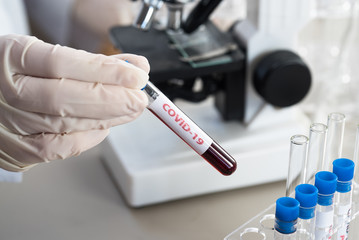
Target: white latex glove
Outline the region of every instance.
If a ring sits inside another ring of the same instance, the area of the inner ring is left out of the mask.
[[[0,168],[11,171],[23,171],[38,163],[65,158],[76,155],[98,144],[108,135],[110,127],[131,121],[141,114],[148,102],[147,97],[140,89],[145,86],[148,80],[149,65],[147,60],[143,57],[129,54],[110,56],[95,54],[56,45],[47,44],[34,37],[15,35],[0,36]]]

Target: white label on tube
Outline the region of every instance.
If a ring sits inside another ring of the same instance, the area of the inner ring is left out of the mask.
[[[338,214],[336,222],[338,228],[337,235],[337,240],[345,240],[348,238],[349,224],[349,220],[351,209],[351,205],[349,202],[348,204],[342,205],[337,206],[338,211],[337,214]]]
[[[316,224],[315,235],[315,239],[330,239],[333,229],[332,230],[333,225],[334,209],[332,208],[330,208],[326,211],[317,211],[316,214]]]
[[[322,228],[326,228],[332,225],[333,223],[334,212],[332,208],[330,211],[317,211],[316,214],[316,227]]]
[[[350,216],[351,208],[351,203],[349,203],[344,205],[339,204],[337,207],[338,211],[337,214],[340,215],[348,216],[348,217]]]
[[[348,238],[349,227],[349,223],[347,223],[343,222],[341,226],[340,225],[337,231],[337,240],[347,240]]]
[[[166,124],[180,137],[196,151],[201,156],[210,146],[214,141],[191,120],[177,107],[165,96],[161,94],[151,104],[148,108],[150,109]]]

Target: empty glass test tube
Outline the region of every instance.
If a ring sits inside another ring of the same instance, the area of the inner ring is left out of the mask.
[[[215,168],[224,175],[231,175],[236,169],[236,160],[230,155],[218,144],[203,131],[157,88],[150,82],[149,82],[143,89],[149,99],[149,104],[147,107],[150,111],[166,125],[194,150]]]
[[[332,171],[332,162],[336,159],[340,158],[342,153],[345,122],[345,115],[341,113],[332,113],[328,115],[328,124],[327,122],[328,129],[328,133],[325,151],[324,162],[323,160],[322,168],[319,170],[328,171]]]
[[[289,197],[294,194],[295,190],[295,187],[299,184],[304,183],[303,175],[304,165],[305,162],[307,157],[308,137],[307,137],[303,135],[295,135],[291,137],[290,148],[290,154],[289,159],[288,172],[286,184],[286,197]]]
[[[320,123],[313,123],[310,127],[309,138],[308,155],[305,163],[304,180],[305,183],[314,183],[315,174],[320,170],[323,163],[326,142],[327,132],[327,125]]]

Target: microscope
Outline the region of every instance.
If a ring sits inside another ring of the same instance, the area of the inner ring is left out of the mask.
[[[103,144],[104,161],[127,202],[130,206],[137,207],[182,198],[280,180],[286,178],[289,152],[289,140],[292,135],[306,132],[308,121],[302,112],[294,106],[304,98],[310,89],[311,81],[310,69],[295,51],[295,43],[298,32],[310,20],[311,0],[294,0],[289,3],[285,0],[251,0],[247,2],[247,17],[237,22],[227,31],[220,30],[210,19],[211,14],[221,2],[220,0],[200,0],[187,16],[183,16],[184,8],[193,0],[143,0],[141,10],[133,26],[116,26],[109,31],[113,45],[122,51],[145,56],[149,61],[151,66],[150,79],[168,98],[172,100],[191,118],[223,146],[237,160],[238,168],[232,176],[224,177],[214,171],[157,119],[147,112],[131,123],[114,128]],[[165,26],[156,25],[155,13],[162,7],[166,5],[168,11],[167,22]]]

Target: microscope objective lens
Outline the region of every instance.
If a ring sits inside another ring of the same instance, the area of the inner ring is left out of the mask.
[[[149,82],[147,86],[144,89],[149,98],[149,104],[147,107],[150,111],[166,125],[194,150],[215,168],[224,175],[231,175],[236,169],[236,161],[218,144],[214,141],[175,105],[161,92],[153,84]]]

